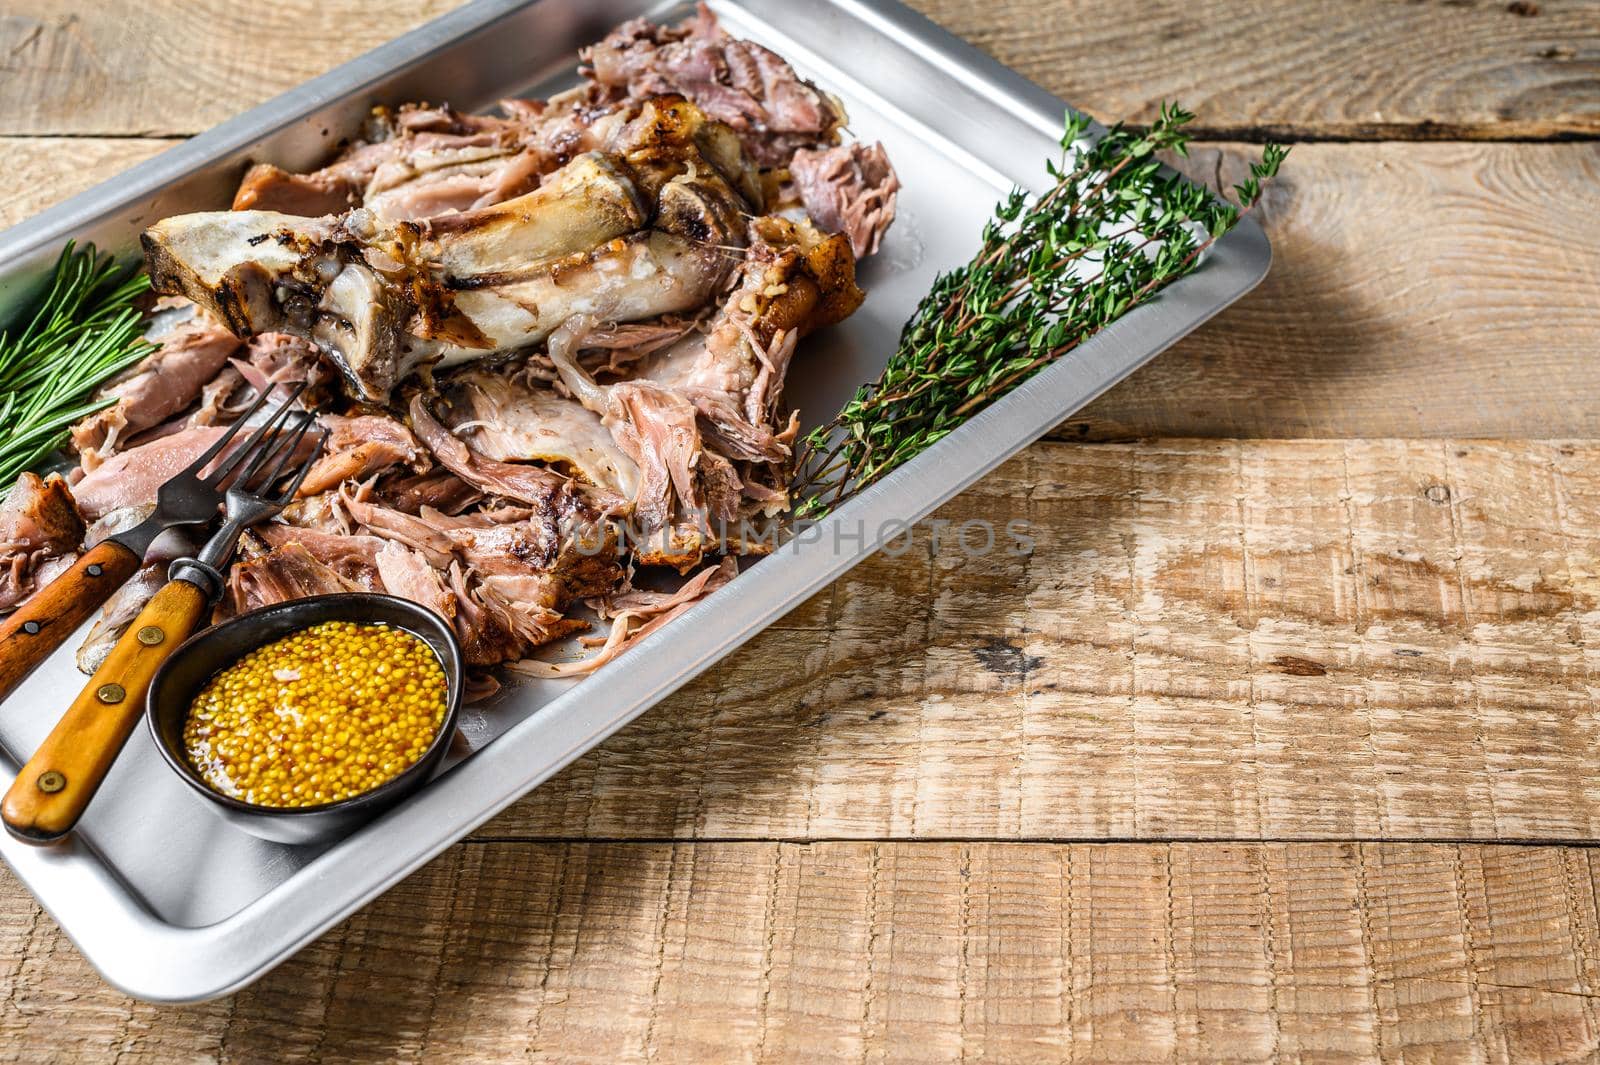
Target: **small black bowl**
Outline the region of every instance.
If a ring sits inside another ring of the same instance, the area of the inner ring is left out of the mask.
[[[449,625],[438,614],[408,600],[374,593],[340,593],[293,600],[252,611],[204,631],[184,643],[157,671],[147,695],[146,718],[157,747],[170,767],[228,822],[261,838],[288,844],[314,843],[344,835],[422,787],[437,770],[451,744],[462,699],[463,673],[461,648]],[[207,786],[185,756],[182,731],[193,700],[216,673],[257,648],[309,626],[331,621],[387,624],[407,631],[425,641],[439,657],[447,679],[446,717],[432,743],[417,762],[377,788],[345,799],[312,807],[280,808],[255,805],[218,793]]]

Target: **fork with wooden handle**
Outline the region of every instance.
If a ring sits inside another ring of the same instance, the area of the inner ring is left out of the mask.
[[[46,844],[60,840],[75,826],[121,750],[143,710],[146,692],[158,668],[196,628],[225,583],[222,570],[245,528],[276,514],[292,499],[320,450],[327,431],[320,430],[308,455],[298,455],[315,420],[302,412],[293,428],[287,426],[287,402],[225,463],[230,470],[249,458],[225,497],[225,523],[195,557],[177,559],[170,568],[171,581],[161,588],[124,633],[101,666],[18,775],[0,805],[0,818],[13,836],[27,843]],[[288,485],[275,493],[272,489],[287,477]]]
[[[153,541],[164,531],[177,526],[206,524],[215,518],[223,499],[222,484],[237,464],[234,455],[205,477],[200,474],[225,450],[248,420],[263,406],[271,390],[263,390],[248,410],[212,445],[194,463],[160,486],[155,512],[137,526],[108,538],[83,553],[73,566],[46,585],[0,624],[0,700],[4,698],[138,570]],[[285,400],[285,407],[305,389],[303,384]]]

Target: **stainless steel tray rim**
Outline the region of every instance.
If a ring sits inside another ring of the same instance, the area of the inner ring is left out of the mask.
[[[78,228],[102,213],[106,186],[116,183],[119,197],[152,195],[177,176],[221,156],[248,150],[277,133],[297,125],[326,106],[381,81],[388,71],[483,31],[487,25],[507,13],[530,6],[538,0],[472,0],[405,35],[381,45],[212,128],[184,140],[107,181],[0,232],[0,262],[10,263],[43,247],[54,255],[63,234]]]
[[[976,443],[1002,435],[1012,455],[1037,438],[1041,416],[1046,430],[1057,420],[1060,394],[1075,367],[1069,360],[1046,369],[951,433],[951,452],[977,454]],[[924,454],[832,513],[822,524],[836,527],[867,522],[887,511],[905,516],[904,502],[916,498],[914,522],[958,494],[992,467],[968,469],[952,479],[950,463]],[[285,882],[226,920],[196,929],[158,929],[136,953],[148,958],[179,949],[193,961],[242,934],[255,941],[261,917],[277,909],[279,896],[298,894],[338,859],[330,850]],[[716,633],[717,628],[693,623],[727,612],[730,586],[685,613],[683,624],[649,637],[629,653],[642,672],[650,672],[646,659],[683,658],[687,642],[694,665],[711,662],[747,635],[745,628],[724,629],[717,639],[685,637],[686,633]],[[465,833],[475,829],[699,672],[692,666],[683,680],[632,696],[636,710],[584,733],[549,768],[510,781],[513,794],[502,800],[455,808]],[[856,556],[829,550],[826,538],[812,543],[790,543],[756,567],[782,566],[789,590],[785,611],[836,579],[858,560]],[[578,713],[597,689],[621,686],[623,674],[601,672],[574,686],[499,738],[496,745],[511,751],[518,736],[550,724],[550,717]],[[1266,238],[1252,219],[1247,219],[1212,250],[1216,258],[1180,284],[1220,278],[1226,273],[1218,266],[1234,255],[1249,258],[1267,250]],[[1160,298],[1131,312],[1087,343],[1072,358],[1091,361],[1104,350],[1125,346],[1124,337],[1146,327],[1141,318],[1161,313]],[[123,953],[107,958],[90,942],[79,947],[111,983],[136,996],[150,998],[149,971],[123,972]],[[259,952],[255,967],[265,968],[291,955],[342,919],[342,915],[293,929],[293,940]],[[449,840],[408,853],[405,865],[362,898],[363,905],[452,845]],[[226,986],[166,986],[162,1001],[192,1001],[226,994],[254,978],[249,974]],[[1229,282],[1234,295],[1242,295],[1264,275],[1266,263],[1258,271]],[[392,817],[386,816],[361,831],[360,836],[379,837]],[[104,904],[132,914],[128,899],[108,892]],[[449,773],[431,786],[430,795],[451,786]],[[883,536],[868,536],[868,554],[882,546]],[[496,749],[491,747],[475,757],[485,759]],[[1183,332],[1202,324],[1193,320]]]
[[[318,857],[235,912],[213,923],[193,927],[165,924],[114,879],[114,871],[88,878],[86,847],[41,852],[0,841],[0,850],[94,966],[119,989],[150,1001],[186,1002],[223,995],[244,986],[428,861],[687,681],[741,640],[822,587],[880,545],[881,536],[846,551],[828,539],[787,545],[613,666],[565,690],[413,800]],[[838,509],[825,525],[919,519],[1147,359],[1255,285],[1271,257],[1264,235],[1250,218],[1210,250],[1202,267],[970,420],[937,447]],[[388,68],[480,34],[502,16],[529,6],[528,0],[479,0],[133,169],[115,182],[133,182],[142,198],[198,163],[240,151],[380,79]],[[893,38],[919,59],[939,67],[1043,137],[1055,140],[1066,105],[898,5],[831,0],[826,6]],[[47,249],[92,220],[106,184],[0,235],[0,261]],[[352,867],[382,870],[332,910],[301,905]],[[453,833],[434,837],[384,831],[432,815],[456,827]],[[531,767],[522,750],[538,735],[546,742],[537,765]],[[744,8],[717,2],[718,12],[744,22]],[[884,103],[908,123],[930,127],[890,100]],[[1017,180],[990,167],[991,179],[1000,186]]]

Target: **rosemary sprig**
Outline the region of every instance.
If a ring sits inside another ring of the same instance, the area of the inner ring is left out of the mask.
[[[1157,151],[1186,155],[1192,114],[1175,105],[1162,105],[1159,119],[1143,133],[1117,125],[1095,144],[1079,147],[1088,130],[1088,119],[1069,112],[1061,142],[1063,159],[1047,163],[1054,186],[1036,198],[1014,189],[984,229],[981,248],[970,263],[938,278],[904,327],[898,346],[877,381],[862,387],[833,420],[807,435],[800,452],[796,516],[816,519],[931,446],[973,415],[1196,266],[1199,256],[1259,200],[1263,184],[1275,176],[1288,150],[1269,143],[1230,203],[1175,174],[1162,175]]]
[[[99,385],[144,357],[153,347],[141,338],[142,316],[134,303],[149,287],[148,277],[119,266],[111,255],[99,253],[91,243],[78,250],[70,241],[56,263],[50,287],[37,312],[14,337],[0,332],[0,501],[8,494],[19,473],[38,463],[65,443],[68,428],[79,419],[114,402],[89,399]]]

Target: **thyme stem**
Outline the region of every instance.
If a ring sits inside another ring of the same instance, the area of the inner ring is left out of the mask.
[[[985,227],[980,248],[968,264],[938,277],[906,325],[879,379],[860,388],[837,416],[805,437],[800,449],[796,517],[818,518],[931,446],[969,418],[1197,266],[1201,255],[1259,201],[1264,184],[1276,175],[1288,149],[1268,143],[1230,202],[1175,174],[1163,174],[1156,153],[1166,151],[1186,156],[1193,114],[1164,103],[1158,120],[1143,133],[1117,125],[1096,143],[1078,149],[1088,131],[1088,119],[1069,112],[1061,141],[1064,161],[1046,163],[1054,185],[1037,198],[1014,189]]]

